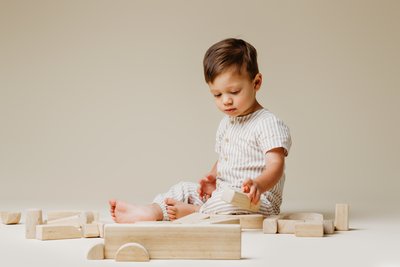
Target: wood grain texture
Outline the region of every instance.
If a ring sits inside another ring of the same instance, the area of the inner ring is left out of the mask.
[[[313,221],[315,222],[309,222],[299,223],[295,224],[295,233],[296,237],[323,237],[324,233],[323,227],[323,223],[321,222],[317,222]]]
[[[283,219],[279,219],[278,222],[278,233],[283,234],[294,234],[295,232],[295,225],[298,223],[302,223],[305,221],[303,220],[293,220]]]
[[[282,218],[282,215],[273,215],[266,217],[263,221],[263,233],[266,234],[276,234],[278,231],[278,220]]]
[[[294,212],[292,213],[285,213],[281,214],[282,218],[282,219],[295,220],[314,221],[322,222],[323,220],[324,219],[322,214],[318,213],[302,212]]]
[[[40,240],[51,240],[68,239],[81,238],[82,236],[81,231],[77,228],[73,226],[53,225],[37,225],[36,228],[36,238]]]
[[[18,224],[20,222],[21,216],[21,212],[1,212],[1,217],[2,223],[7,225],[14,224]]]
[[[261,214],[245,214],[241,215],[211,215],[211,219],[219,218],[232,219],[237,219],[237,217],[240,221],[240,225],[242,230],[246,230],[261,229],[263,228],[263,224],[264,216]]]
[[[82,227],[82,236],[86,238],[93,238],[100,237],[99,225],[97,223],[93,223],[91,224],[83,224]]]
[[[210,216],[209,214],[199,213],[196,212],[180,218],[176,220],[172,221],[172,223],[181,224],[190,224],[199,223],[203,220],[209,218]]]
[[[150,260],[149,254],[145,247],[144,248],[141,244],[135,243],[128,243],[121,246],[116,253],[115,260],[119,262],[124,261],[145,262]]]
[[[47,221],[51,221],[60,219],[70,217],[75,215],[79,215],[82,211],[78,210],[55,210],[51,211],[46,211]]]
[[[57,226],[55,225],[64,226],[73,226],[78,228],[81,227],[81,219],[79,215],[78,213],[78,215],[74,215],[69,217],[65,217],[53,220],[49,220],[47,221],[47,225],[52,225]]]
[[[144,246],[147,250],[151,259],[240,259],[241,255],[241,233],[239,225],[229,225],[217,224],[213,225],[197,224],[115,224],[105,225],[105,258],[115,258],[117,250],[123,245],[127,243],[138,243]]]
[[[246,194],[229,188],[225,188],[223,192],[221,197],[224,201],[233,205],[253,212],[257,212],[259,209],[261,204],[261,200],[256,204],[251,203],[250,200]]]
[[[333,220],[324,220],[323,223],[324,234],[333,234],[335,230],[334,224]]]
[[[25,237],[28,239],[32,239],[36,238],[36,227],[37,225],[41,225],[43,222],[42,214],[42,210],[40,209],[30,209],[26,211],[25,228]]]
[[[104,245],[103,243],[100,243],[96,244],[90,248],[87,254],[87,259],[90,260],[103,260],[104,258]]]
[[[336,230],[341,231],[345,231],[349,230],[349,205],[347,204],[336,204],[335,213],[335,226]]]

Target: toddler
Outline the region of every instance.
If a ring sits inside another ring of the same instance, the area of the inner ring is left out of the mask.
[[[218,109],[225,114],[220,123],[217,131],[215,150],[220,155],[209,173],[197,183],[187,182],[181,182],[171,187],[167,192],[157,195],[151,204],[143,206],[129,204],[113,199],[109,201],[111,216],[116,223],[132,223],[139,221],[174,220],[194,212],[198,212],[210,214],[248,214],[252,212],[224,202],[221,197],[224,188],[232,188],[246,193],[252,203],[256,204],[261,201],[259,213],[266,215],[279,214],[285,177],[284,171],[285,163],[285,158],[288,154],[291,144],[291,139],[288,127],[272,113],[260,105],[256,98],[256,94],[262,85],[262,76],[258,69],[256,49],[248,43],[239,39],[230,38],[219,42],[213,45],[207,50],[203,61],[205,80],[209,87]]]

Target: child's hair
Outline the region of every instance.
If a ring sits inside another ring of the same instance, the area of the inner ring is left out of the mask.
[[[216,77],[231,67],[235,67],[239,75],[243,66],[246,69],[250,79],[253,80],[255,76],[259,73],[257,59],[257,51],[252,45],[241,39],[229,38],[216,43],[209,48],[205,54],[203,61],[204,73],[206,83],[212,83]]]

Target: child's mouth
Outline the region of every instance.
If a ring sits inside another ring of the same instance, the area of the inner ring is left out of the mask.
[[[227,112],[232,112],[236,110],[236,108],[233,108],[225,110]]]

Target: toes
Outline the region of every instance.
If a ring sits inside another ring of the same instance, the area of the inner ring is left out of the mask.
[[[110,199],[109,202],[109,204],[111,208],[115,208],[117,201],[114,199]]]
[[[168,214],[169,219],[172,221],[176,220],[176,215],[172,215]]]
[[[176,204],[176,200],[171,198],[166,198],[165,200],[165,204],[168,205],[175,205]]]

